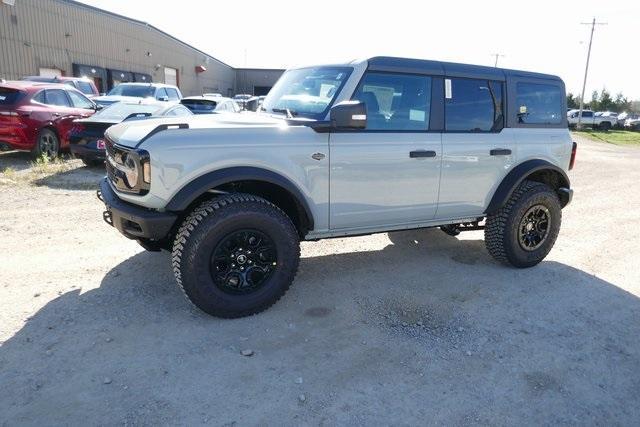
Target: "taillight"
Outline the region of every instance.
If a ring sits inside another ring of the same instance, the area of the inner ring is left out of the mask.
[[[569,166],[569,170],[573,169],[575,163],[576,157],[577,147],[577,143],[575,142],[573,142],[571,156]]]
[[[18,115],[18,113],[14,111],[0,111],[0,116],[4,116],[17,117]]]

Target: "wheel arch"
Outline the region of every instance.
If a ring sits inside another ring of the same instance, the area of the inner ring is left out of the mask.
[[[211,190],[217,190],[227,192],[243,192],[264,198],[280,208],[290,217],[301,237],[314,228],[314,219],[313,214],[303,194],[297,186],[288,179],[275,172],[255,167],[231,167],[207,173],[195,179],[179,190],[165,207],[166,211],[183,212],[190,210],[191,206],[212,195]]]
[[[562,208],[570,202],[570,195],[569,191],[564,191],[570,189],[570,182],[566,173],[560,168],[547,161],[539,159],[533,159],[520,164],[512,169],[505,177],[499,185],[494,194],[485,212],[485,213],[490,214],[495,212],[505,204],[513,192],[524,180],[528,180],[545,183],[555,190],[560,200]]]

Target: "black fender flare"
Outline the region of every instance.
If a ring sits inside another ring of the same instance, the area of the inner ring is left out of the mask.
[[[314,220],[312,212],[302,192],[288,179],[279,174],[265,169],[254,167],[231,167],[210,172],[200,176],[189,183],[179,190],[173,197],[166,206],[164,210],[175,212],[180,212],[184,210],[199,197],[209,190],[235,181],[261,181],[280,186],[293,195],[296,200],[303,209],[308,229],[311,230],[314,228]]]
[[[524,162],[513,168],[505,177],[499,185],[494,194],[485,212],[487,214],[492,214],[505,205],[507,201],[513,192],[527,177],[536,172],[548,170],[558,174],[559,178],[559,186],[556,190],[559,194],[563,207],[570,202],[570,197],[565,195],[570,193],[570,182],[566,173],[560,168],[547,161],[539,159],[532,159]]]

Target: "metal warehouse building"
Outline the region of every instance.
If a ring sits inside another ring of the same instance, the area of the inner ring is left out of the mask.
[[[162,82],[179,86],[184,95],[193,95],[208,92],[218,92],[231,97],[234,93],[266,94],[284,70],[237,69],[196,48],[185,43],[149,24],[106,11],[71,0],[0,0],[0,77],[8,80],[30,75],[41,75],[86,76],[93,79],[101,92],[105,92],[120,82]]]

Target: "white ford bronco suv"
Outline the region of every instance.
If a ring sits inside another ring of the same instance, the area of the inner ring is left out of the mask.
[[[544,259],[554,245],[561,223],[561,211],[573,198],[567,172],[573,165],[576,149],[567,127],[565,88],[559,77],[522,71],[413,59],[379,57],[342,64],[289,69],[278,81],[257,113],[156,119],[121,123],[106,131],[107,177],[101,182],[98,196],[106,206],[104,220],[148,250],[169,249],[177,282],[195,305],[211,315],[230,318],[255,314],[271,306],[287,291],[295,276],[299,260],[299,241],[439,226],[445,233],[484,229],[486,247],[493,258],[516,267],[532,267]]]

